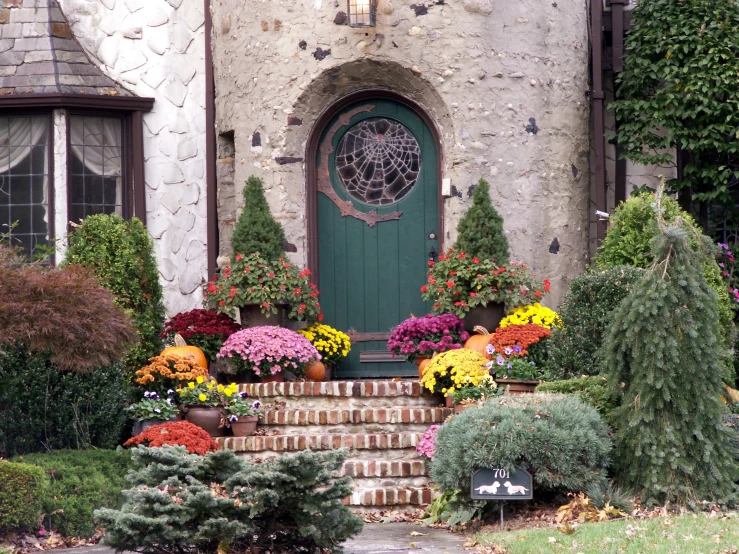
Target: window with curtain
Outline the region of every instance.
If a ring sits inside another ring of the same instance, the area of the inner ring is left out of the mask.
[[[123,152],[122,119],[113,117],[71,116],[69,122],[69,141],[70,147],[68,152],[69,168],[69,219],[75,223],[87,216],[102,213],[109,214],[116,213],[123,216],[124,194],[122,167]]]
[[[50,219],[49,206],[49,115],[33,116],[0,117],[0,233],[7,233],[15,222],[11,232],[12,244],[22,247],[30,256],[39,246],[48,244]]]

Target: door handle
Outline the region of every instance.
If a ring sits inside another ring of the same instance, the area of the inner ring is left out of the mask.
[[[434,246],[432,246],[428,253],[428,257],[430,261],[436,261],[437,253]]]

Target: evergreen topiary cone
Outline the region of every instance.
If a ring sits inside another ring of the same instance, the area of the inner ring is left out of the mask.
[[[270,261],[278,260],[284,251],[285,235],[283,228],[272,216],[264,194],[262,179],[251,175],[247,181],[243,193],[245,204],[236,224],[232,238],[232,249],[234,255],[239,254],[248,255],[258,252],[266,259]]]
[[[508,264],[510,255],[509,245],[503,229],[503,219],[492,205],[489,193],[489,183],[481,178],[473,193],[473,204],[460,221],[457,227],[458,235],[454,248],[471,256],[480,258],[493,259],[501,266]]]

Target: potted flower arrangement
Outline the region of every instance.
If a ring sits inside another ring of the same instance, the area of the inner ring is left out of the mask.
[[[207,378],[209,372],[192,358],[186,358],[173,354],[163,354],[149,359],[149,364],[135,372],[135,383],[155,392],[164,397],[169,389],[174,389],[186,382],[193,381],[199,377]]]
[[[167,321],[160,336],[169,344],[175,344],[175,339],[178,334],[189,345],[199,348],[205,356],[208,362],[212,363],[226,338],[241,328],[239,324],[226,314],[204,309],[196,309],[185,312],[179,313]]]
[[[139,445],[155,448],[166,446],[183,446],[191,453],[203,456],[209,452],[214,452],[218,451],[218,445],[208,433],[200,427],[186,421],[178,421],[176,422],[168,422],[150,427],[143,432],[127,440],[122,446],[127,447],[133,447]]]
[[[467,386],[457,389],[453,392],[452,397],[454,405],[455,414],[458,414],[468,408],[482,405],[489,399],[495,396],[502,394],[503,390],[497,386],[496,382],[492,375],[488,373],[483,378],[479,385]]]
[[[447,407],[452,407],[453,403],[452,396],[456,390],[467,387],[480,385],[489,373],[487,366],[488,360],[478,352],[462,348],[445,352],[438,355],[431,360],[421,380],[421,385],[431,392],[445,395]]]
[[[222,269],[220,276],[215,276],[209,283],[205,292],[206,300],[222,313],[233,313],[237,308],[240,312],[242,326],[247,327],[284,324],[287,319],[306,322],[321,321],[323,317],[320,307],[317,288],[310,280],[310,273],[308,269],[300,270],[282,257],[277,261],[270,261],[264,258],[258,253],[247,255],[238,254],[234,257],[233,264]]]
[[[421,289],[424,299],[433,302],[433,313],[452,313],[464,319],[464,327],[468,332],[473,330],[475,326],[481,326],[487,329],[495,329],[505,314],[505,307],[510,309],[537,301],[551,289],[548,280],[538,281],[525,264],[513,262],[505,266],[498,266],[493,259],[482,259],[468,255],[463,252],[450,249],[444,254],[440,255],[437,262],[430,261],[427,282]]]
[[[167,394],[167,398],[163,398],[153,391],[146,391],[142,400],[137,403],[130,406],[127,409],[135,420],[132,435],[135,436],[152,426],[161,424],[167,421],[174,421],[179,411],[172,399],[175,390],[170,389]]]
[[[322,357],[322,361],[316,360],[306,368],[306,377],[311,380],[316,381],[330,380],[332,369],[337,365],[349,354],[351,347],[351,342],[348,335],[325,324],[316,322],[309,327],[298,332],[310,341]]]
[[[493,348],[487,352],[491,360],[493,355],[502,354],[504,358],[511,356],[526,356],[538,365],[543,366],[547,359],[546,341],[551,335],[551,329],[535,323],[528,323],[523,325],[517,324],[502,326],[489,336],[489,343]]]
[[[419,376],[422,376],[421,363],[439,353],[462,348],[469,335],[464,329],[463,321],[457,315],[449,314],[434,315],[430,314],[422,317],[412,317],[404,321],[391,331],[388,342],[388,349],[396,356],[403,356],[409,361],[419,365]]]
[[[229,416],[229,422],[234,436],[241,437],[252,435],[256,431],[258,420],[261,415],[261,402],[257,400],[253,402],[247,401],[248,393],[242,392],[233,396],[230,402],[225,406]]]
[[[307,364],[313,360],[321,360],[322,356],[306,337],[294,331],[282,327],[260,326],[244,329],[230,336],[226,341],[216,357],[227,359],[236,375],[251,374],[261,378],[262,382],[283,382],[286,370],[298,376],[303,373]]]
[[[202,377],[197,377],[195,381],[188,382],[186,386],[178,388],[177,391],[184,415],[186,420],[206,430],[213,437],[225,436],[229,423],[224,407],[230,404],[231,397],[237,393],[237,387],[235,383],[226,386],[219,384],[213,379],[206,380]]]
[[[497,355],[494,360],[488,362],[488,366],[495,374],[497,384],[504,386],[506,394],[518,394],[531,393],[535,392],[536,387],[540,384],[543,373],[536,363],[525,356],[510,355],[507,359],[502,355]]]

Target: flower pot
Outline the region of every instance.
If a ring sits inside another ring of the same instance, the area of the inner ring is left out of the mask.
[[[183,411],[185,411],[185,420],[204,429],[213,437],[221,437],[226,435],[226,426],[221,424],[224,422],[222,410],[217,407],[193,406],[186,406]]]
[[[151,427],[155,425],[159,425],[171,421],[176,421],[176,417],[168,420],[154,419],[138,421],[134,422],[132,433],[132,436],[136,436]]]
[[[234,436],[239,437],[251,436],[256,431],[258,422],[258,416],[240,416],[238,420],[239,421],[231,422],[231,428]]]
[[[466,403],[464,404],[455,404],[454,407],[454,412],[455,414],[459,414],[466,410],[470,408],[477,407],[477,405],[475,404]]]
[[[472,333],[475,326],[480,326],[492,332],[497,328],[500,322],[505,316],[505,309],[503,303],[490,303],[486,306],[478,306],[470,310],[463,318],[464,328],[468,333]]]
[[[523,381],[507,379],[495,379],[497,384],[504,387],[504,394],[509,395],[525,394],[534,393],[536,388],[541,382],[537,380],[533,380]]]
[[[284,372],[281,371],[275,374],[265,375],[261,375],[261,383],[280,383],[285,381]]]
[[[272,313],[271,311],[266,314],[262,313],[260,305],[256,304],[248,304],[239,308],[241,323],[242,327],[271,326],[281,326],[287,319],[286,305],[280,304],[276,304],[277,314]]]
[[[454,406],[453,397],[451,396],[446,396],[445,399],[445,407],[450,409],[455,407]]]

